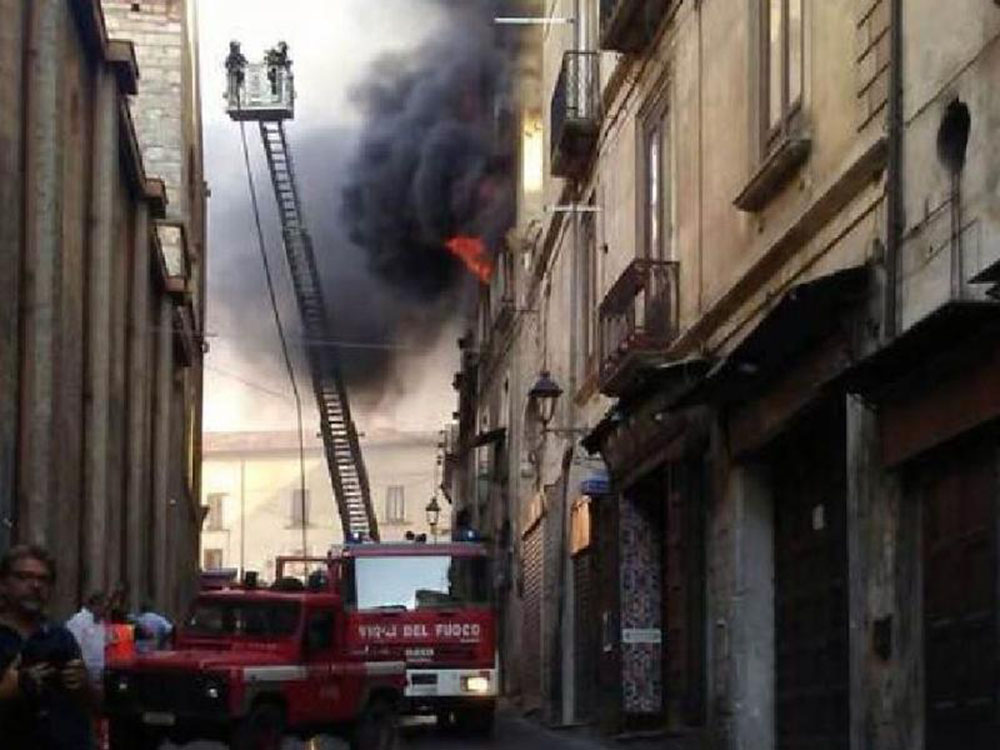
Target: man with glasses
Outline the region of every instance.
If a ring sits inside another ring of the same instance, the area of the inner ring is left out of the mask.
[[[11,548],[0,560],[0,706],[0,737],[5,750],[92,750],[94,743],[88,707],[89,696],[87,674],[76,639],[67,628],[48,622],[46,612],[56,572],[53,558],[43,549],[29,544]]]

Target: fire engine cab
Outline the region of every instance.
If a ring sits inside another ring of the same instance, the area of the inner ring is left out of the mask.
[[[406,713],[437,715],[439,723],[454,721],[469,730],[487,732],[492,729],[498,692],[497,618],[493,602],[489,551],[485,544],[472,541],[439,543],[373,543],[350,544],[332,553],[328,563],[332,584],[343,599],[345,610],[345,647],[355,659],[390,663],[405,661],[406,677],[404,709]]]
[[[397,732],[396,718],[406,683],[404,662],[366,656],[356,648],[344,602],[324,574],[313,575],[306,582],[287,578],[266,589],[247,584],[204,589],[179,630],[173,650],[136,655],[128,661],[110,664],[105,677],[105,712],[109,719],[111,748],[156,748],[166,736],[180,743],[203,738],[227,741],[232,748],[278,749],[286,733],[309,737],[323,732],[348,737],[353,750],[386,750],[395,746]]]

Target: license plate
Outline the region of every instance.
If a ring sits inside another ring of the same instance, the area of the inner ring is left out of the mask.
[[[161,712],[147,712],[142,715],[142,720],[144,724],[155,726],[174,726],[176,722],[176,718],[174,714]]]

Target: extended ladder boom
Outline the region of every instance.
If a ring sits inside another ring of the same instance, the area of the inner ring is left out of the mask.
[[[375,541],[379,540],[377,521],[371,505],[369,483],[341,372],[338,351],[332,344],[333,338],[310,236],[307,232],[297,188],[294,166],[283,126],[283,120],[291,117],[294,97],[290,65],[282,49],[280,59],[265,66],[227,65],[229,69],[229,112],[236,120],[258,120],[282,227],[284,245],[306,341],[305,348],[318,410],[325,454],[346,541],[356,534]]]
[[[294,166],[281,121],[261,121],[260,129],[282,225],[284,244],[306,339],[306,348],[318,410],[326,457],[346,539],[354,532],[359,532],[367,538],[378,540],[377,523],[370,500],[369,482],[361,454],[356,427],[352,419],[339,361],[328,319],[310,236],[305,228],[295,179]]]

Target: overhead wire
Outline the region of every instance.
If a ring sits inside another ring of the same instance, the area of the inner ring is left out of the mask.
[[[241,383],[246,386],[285,401],[289,401],[289,395],[286,393],[282,393],[262,384],[256,382],[236,373],[212,365],[206,364],[205,369],[213,372]]]

